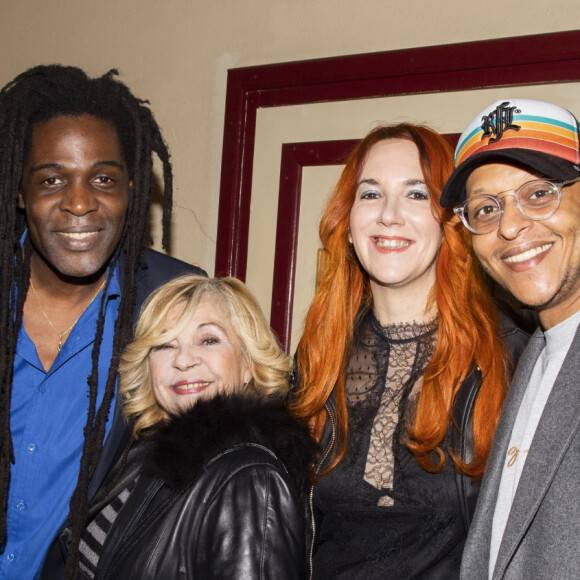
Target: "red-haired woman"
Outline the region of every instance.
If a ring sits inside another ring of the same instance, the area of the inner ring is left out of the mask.
[[[527,335],[499,317],[457,216],[439,206],[440,193],[453,168],[452,149],[443,137],[425,127],[404,124],[376,128],[352,151],[322,219],[319,232],[327,257],[298,349],[299,387],[292,407],[296,415],[308,420],[324,451],[318,466],[319,480],[313,494],[313,578],[349,579],[408,578],[450,579],[458,577],[461,555],[477,493],[476,481],[482,476],[513,362],[527,341]]]

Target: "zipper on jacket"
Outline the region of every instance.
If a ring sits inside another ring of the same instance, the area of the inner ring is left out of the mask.
[[[311,523],[312,535],[309,553],[309,579],[312,580],[313,574],[313,554],[316,529],[316,525],[314,517],[313,499],[314,491],[314,486],[311,486],[309,498],[310,517]],[[334,418],[328,403],[325,403],[325,407],[327,411],[329,419],[331,423],[331,440],[315,469],[315,474],[318,475],[319,471],[326,460],[331,450],[334,446],[336,435],[336,427]]]
[[[149,485],[144,495],[144,498],[134,516],[126,534],[121,539],[121,543],[117,545],[111,555],[109,562],[103,568],[103,572],[95,576],[97,578],[106,580],[113,577],[112,572],[124,558],[126,552],[132,545],[133,537],[138,536],[142,530],[150,520],[154,521],[163,507],[175,499],[176,494],[170,496],[162,502],[160,507],[155,508],[151,516],[146,517],[144,523],[142,519],[152,501],[163,486],[163,481],[159,480]],[[132,491],[132,493],[136,491],[136,486]]]

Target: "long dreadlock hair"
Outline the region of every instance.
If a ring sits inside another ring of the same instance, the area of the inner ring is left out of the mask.
[[[117,368],[120,356],[132,333],[132,315],[136,300],[136,276],[141,260],[143,246],[148,239],[148,214],[152,184],[153,152],[161,160],[163,168],[164,189],[163,212],[163,247],[168,250],[172,200],[172,173],[168,150],[146,101],[138,100],[124,84],[114,77],[119,73],[114,69],[99,78],[89,78],[80,68],[56,65],[34,67],[19,75],[0,91],[0,327],[4,329],[0,358],[0,544],[5,544],[7,533],[6,515],[11,465],[15,461],[10,426],[10,406],[15,350],[23,316],[23,308],[29,285],[32,248],[28,235],[22,248],[21,239],[25,226],[25,217],[16,207],[23,167],[34,127],[38,123],[62,116],[78,116],[87,114],[112,123],[116,129],[132,183],[122,239],[109,262],[109,272],[117,265],[121,251],[125,252],[124,285],[115,326],[112,358],[102,402],[97,410],[98,362],[103,333],[105,302],[110,274],[102,296],[92,357],[92,369],[88,378],[89,400],[83,448],[77,485],[70,501],[69,521],[72,529],[71,549],[66,564],[66,578],[76,578],[78,566],[78,546],[88,512],[88,487],[102,451],[106,424],[116,383]]]

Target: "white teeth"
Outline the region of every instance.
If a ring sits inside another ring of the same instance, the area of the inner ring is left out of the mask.
[[[209,385],[209,382],[198,382],[196,383],[188,383],[183,385],[175,386],[173,387],[180,390],[188,390],[192,388],[196,388],[205,387]]]
[[[63,233],[64,236],[77,240],[80,240],[85,239],[97,232],[92,231],[94,232],[77,232]]]
[[[539,254],[549,249],[552,245],[552,243],[548,243],[536,248],[531,249],[520,254],[515,255],[504,259],[505,262],[510,263],[516,263],[523,262],[530,259]]]
[[[378,247],[389,249],[397,249],[410,246],[410,241],[406,240],[390,240],[382,238],[375,238],[375,242]]]

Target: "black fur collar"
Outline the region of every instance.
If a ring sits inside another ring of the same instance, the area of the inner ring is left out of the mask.
[[[238,444],[246,442],[258,443],[272,450],[283,463],[302,492],[306,484],[317,446],[309,436],[307,427],[290,414],[281,400],[272,398],[254,399],[247,396],[217,396],[208,402],[200,402],[184,413],[174,417],[166,424],[153,431],[147,439],[147,459],[145,463],[149,475],[162,478],[169,487],[177,490],[193,481],[212,458]]]

